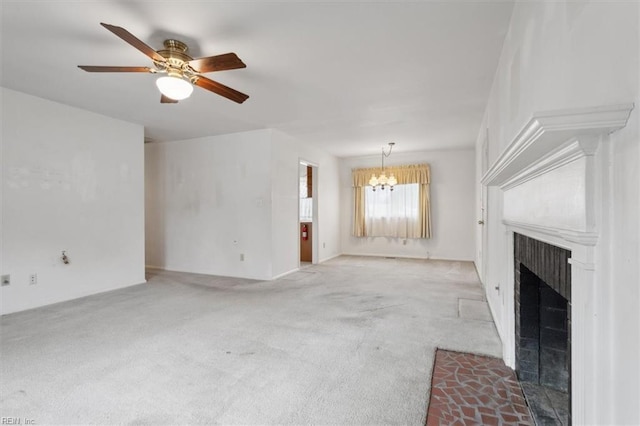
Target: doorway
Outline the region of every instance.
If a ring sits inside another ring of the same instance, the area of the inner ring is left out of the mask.
[[[302,268],[317,263],[318,256],[317,231],[317,219],[318,205],[317,192],[317,166],[304,160],[299,160],[299,211],[298,215],[299,227],[299,267]]]

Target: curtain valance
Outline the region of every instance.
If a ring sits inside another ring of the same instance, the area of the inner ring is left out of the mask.
[[[428,184],[430,183],[430,168],[428,164],[418,164],[414,165],[384,167],[385,174],[389,177],[391,173],[393,173],[399,184],[407,184],[411,183]],[[379,175],[381,171],[380,167],[375,167],[371,168],[361,168],[352,170],[352,187],[362,187],[367,186],[372,174]]]

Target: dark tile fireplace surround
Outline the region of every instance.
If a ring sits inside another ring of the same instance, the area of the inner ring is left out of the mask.
[[[516,371],[537,424],[570,424],[571,362],[571,271],[568,261],[571,256],[570,251],[515,233],[514,239],[515,287],[515,319]]]

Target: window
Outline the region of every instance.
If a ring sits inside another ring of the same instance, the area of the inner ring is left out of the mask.
[[[313,218],[313,198],[299,198],[299,208],[300,216],[299,218],[300,222],[312,222]]]
[[[368,236],[407,238],[416,234],[419,229],[419,184],[414,183],[410,184],[397,184],[392,192],[388,189],[375,191],[369,186],[365,187],[365,227],[368,231]]]
[[[390,167],[384,170],[389,173],[393,172],[398,182],[393,191],[388,189],[374,191],[368,184],[371,174],[380,172],[380,168],[356,169],[352,170],[354,204],[353,211],[353,235],[359,237],[431,238],[430,199],[430,169],[428,164]]]
[[[299,218],[300,222],[312,222],[313,212],[313,198],[311,198],[312,194],[308,192],[311,189],[309,185],[308,174],[307,174],[310,167],[307,167],[305,173],[300,177],[299,188],[299,213]]]

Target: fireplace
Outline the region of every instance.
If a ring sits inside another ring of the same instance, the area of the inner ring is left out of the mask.
[[[515,316],[516,372],[521,382],[525,395],[538,424],[570,424],[571,354],[571,275],[568,263],[572,252],[523,235],[514,233],[515,290]]]
[[[612,399],[616,385],[602,367],[608,360],[617,359],[608,351],[610,321],[606,318],[610,305],[606,275],[610,264],[607,251],[613,241],[602,238],[602,231],[614,226],[610,208],[614,199],[610,186],[614,181],[611,158],[610,135],[626,126],[634,105],[628,104],[534,113],[481,177],[483,185],[501,190],[489,193],[487,224],[488,232],[482,233],[483,250],[497,255],[480,258],[489,304],[494,313],[503,344],[505,362],[517,371],[527,389],[542,386],[544,395],[567,396],[567,413],[575,424],[602,424],[613,418]],[[563,338],[564,328],[558,324],[548,327],[548,314],[562,316],[566,304],[566,353],[558,344]],[[525,293],[542,294],[552,299],[543,301],[543,311],[532,302],[520,303],[523,289]],[[547,360],[554,357],[565,360],[566,370],[547,369]],[[537,355],[523,358],[533,341],[538,341]],[[544,341],[540,351],[540,335],[559,338],[549,344]],[[543,384],[547,378],[559,378],[555,388]],[[515,267],[502,268],[512,261],[515,253]],[[542,313],[543,322],[532,312]],[[567,386],[567,394],[556,389]],[[554,298],[556,292],[567,302]],[[520,312],[531,313],[523,319]]]

